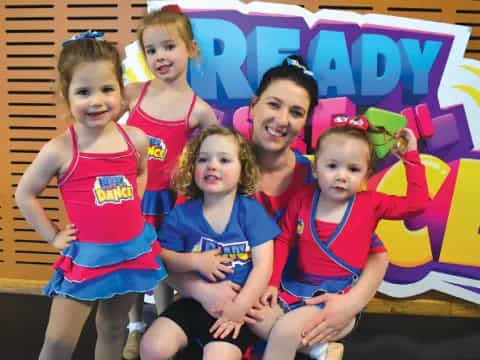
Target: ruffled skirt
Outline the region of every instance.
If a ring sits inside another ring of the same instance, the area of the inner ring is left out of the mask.
[[[152,225],[156,229],[158,229],[163,220],[166,215],[173,207],[175,203],[175,196],[174,192],[168,189],[155,191],[153,190],[146,190],[143,196],[141,205],[143,214],[146,221]]]
[[[143,293],[153,289],[157,286],[158,282],[166,278],[167,272],[159,256],[161,249],[154,228],[146,222],[144,228],[140,235],[130,240],[122,242],[97,244],[88,242],[76,241],[62,251],[60,256],[54,264],[55,273],[43,292],[49,296],[59,295],[86,301],[92,301],[100,299],[109,299],[116,295],[131,293]]]

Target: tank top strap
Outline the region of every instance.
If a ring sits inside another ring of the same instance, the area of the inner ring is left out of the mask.
[[[67,169],[63,175],[59,178],[58,179],[58,185],[60,185],[64,183],[71,175],[74,171],[78,163],[79,157],[78,145],[77,138],[73,125],[72,125],[68,127],[68,130],[70,134],[72,143],[72,159]]]
[[[194,93],[193,92],[192,100],[186,115],[185,119],[187,126],[188,128],[189,126],[190,118],[192,113],[197,99],[197,95]]]
[[[149,86],[150,86],[151,80],[148,80],[143,86],[138,99],[134,107],[135,108],[140,107],[140,105],[142,101]]]
[[[115,123],[115,124],[119,130],[126,142],[128,146],[128,151],[133,151],[137,160],[139,157],[139,155],[137,150],[135,146],[128,135],[126,131],[122,126],[117,123]]]

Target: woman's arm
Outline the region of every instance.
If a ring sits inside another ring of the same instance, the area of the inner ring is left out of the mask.
[[[183,253],[170,250],[164,248],[161,253],[161,257],[169,271],[178,272],[184,272],[197,271],[199,272],[211,281],[223,280],[226,276],[225,274],[234,273],[230,266],[225,265],[230,263],[230,259],[220,253],[222,251],[218,248],[210,251],[202,252],[189,252]]]
[[[168,284],[179,291],[182,296],[195,299],[200,302],[206,311],[212,316],[217,317],[221,314],[226,303],[231,302],[237,295],[241,288],[240,286],[228,280],[214,283],[211,283],[201,278],[196,274],[191,272],[187,273],[183,273],[169,272],[169,275],[167,279]]]

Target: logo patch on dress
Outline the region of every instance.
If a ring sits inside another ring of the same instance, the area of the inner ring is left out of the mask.
[[[119,204],[124,201],[134,200],[134,194],[133,187],[125,176],[121,175],[115,176],[105,176],[97,177],[95,181],[93,190],[95,198],[95,202],[97,206],[102,206],[106,204]]]
[[[296,230],[297,234],[301,235],[303,233],[304,229],[304,223],[302,219],[300,218],[297,219],[297,223]]]
[[[148,159],[152,159],[159,160],[163,161],[165,159],[167,152],[167,148],[163,140],[153,137],[149,136],[149,138]]]

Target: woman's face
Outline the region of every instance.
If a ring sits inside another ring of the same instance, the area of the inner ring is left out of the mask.
[[[309,96],[306,90],[290,80],[279,79],[272,82],[259,97],[255,97],[252,101],[251,116],[253,120],[253,132],[252,139],[255,144],[264,151],[270,151],[275,152],[282,151],[289,147],[294,141],[306,123],[308,110],[310,103]]]

